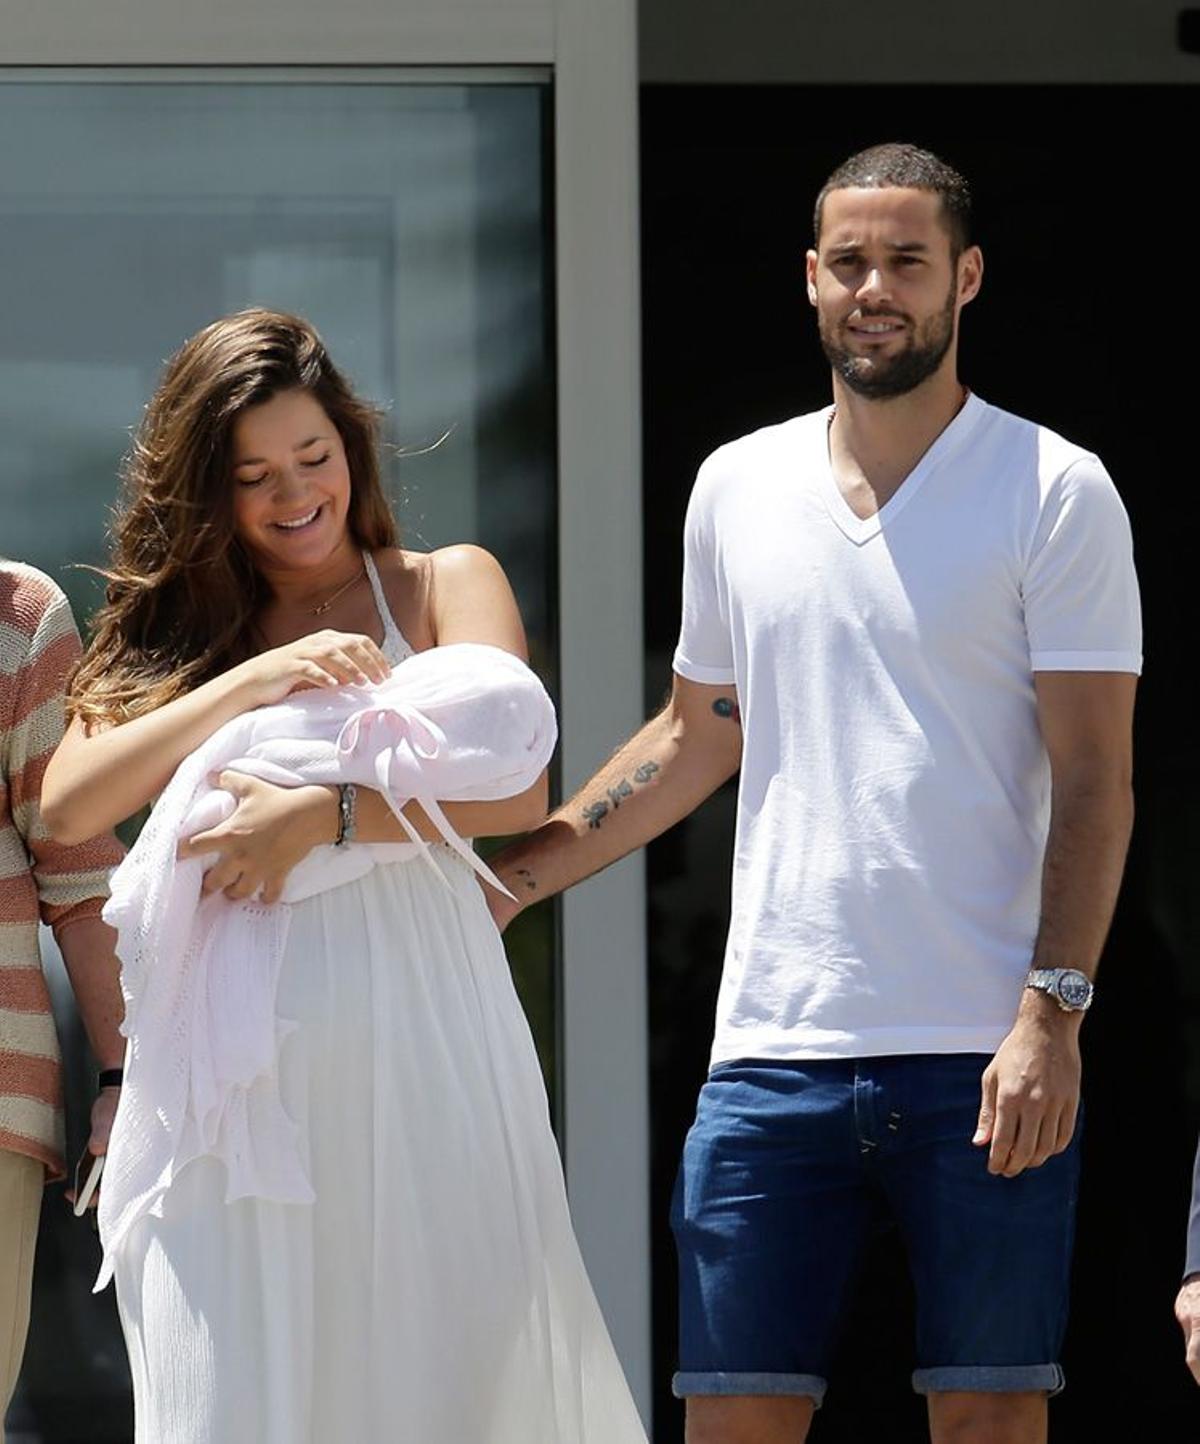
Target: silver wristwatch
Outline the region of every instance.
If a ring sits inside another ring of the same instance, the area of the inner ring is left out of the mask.
[[[1094,990],[1092,981],[1079,970],[1068,968],[1031,969],[1026,977],[1024,986],[1044,992],[1054,999],[1061,1009],[1068,1012],[1084,1012],[1091,1006]]]

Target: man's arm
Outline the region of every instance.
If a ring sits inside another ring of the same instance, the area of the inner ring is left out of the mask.
[[[526,905],[554,895],[602,869],[656,837],[693,810],[740,767],[742,732],[736,691],[732,685],[716,686],[692,682],[676,674],[670,699],[662,711],[646,723],[575,796],[532,833],[489,860],[495,872],[519,900],[516,904],[488,889],[488,902],[501,929]]]
[[[1132,717],[1137,678],[1126,673],[1038,672],[1035,677],[1039,723],[1050,760],[1052,783],[1051,819],[1043,873],[1041,916],[1031,967],[1073,968],[1093,977],[1112,917],[1132,827]],[[1048,995],[1025,988],[1014,1025],[983,1076],[983,1097],[975,1144],[989,1144],[989,1171],[1011,1177],[1065,1149],[1073,1136],[1079,1096],[1080,1066],[1078,1035],[1083,1014],[1064,1012]]]

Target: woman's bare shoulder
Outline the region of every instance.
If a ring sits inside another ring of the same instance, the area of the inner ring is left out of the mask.
[[[434,553],[417,551],[398,547],[386,547],[372,551],[371,555],[382,580],[386,577],[404,575],[411,577],[427,571]]]
[[[442,548],[431,554],[432,580],[431,610],[435,634],[441,642],[471,640],[491,643],[525,657],[526,644],[518,607],[508,580],[500,562],[488,550],[473,544],[459,544]]]
[[[388,605],[398,626],[410,645],[419,651],[434,645],[435,635],[432,612],[433,580],[433,554],[398,548],[383,548],[372,553]]]
[[[524,657],[526,644],[517,606],[502,566],[488,550],[472,543],[459,543],[423,553],[389,549],[374,554],[390,607],[403,634],[418,651],[448,641],[471,640],[490,642]]]
[[[487,582],[503,579],[505,574],[501,565],[491,552],[474,543],[458,543],[439,548],[427,555],[435,582]]]

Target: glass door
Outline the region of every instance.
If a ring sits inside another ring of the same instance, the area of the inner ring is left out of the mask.
[[[0,84],[0,133],[23,138],[0,151],[0,266],[5,296],[0,354],[0,550],[47,570],[69,593],[82,627],[101,594],[96,577],[76,564],[101,562],[119,462],[165,358],[193,331],[220,315],[252,304],[299,312],[314,322],[360,392],[387,408],[389,485],[409,548],[474,540],[496,553],[513,581],[527,626],[534,666],[557,696],[556,455],[548,163],[549,87],[536,72],[469,84],[408,73],[366,70],[345,78],[271,74],[23,79]],[[47,1192],[37,1267],[33,1326],[20,1389],[9,1416],[10,1439],[25,1444],[96,1444],[129,1438],[128,1380],[112,1297],[90,1295],[98,1245],[54,1189]],[[505,940],[552,1092],[557,1073],[554,919],[544,907],[525,915]],[[70,1149],[81,1148],[91,1076],[62,975],[51,957],[68,1065]]]

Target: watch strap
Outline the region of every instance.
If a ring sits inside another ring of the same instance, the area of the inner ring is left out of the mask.
[[[1025,981],[1025,985],[1040,990],[1047,990],[1053,987],[1060,973],[1065,970],[1055,969],[1035,969],[1031,968],[1028,972]]]
[[[1094,991],[1094,984],[1081,970],[1072,968],[1031,968],[1026,975],[1024,986],[1047,993],[1064,1011],[1082,1013],[1090,1007]],[[1077,988],[1082,984],[1084,996],[1080,999],[1071,999],[1065,994],[1063,984],[1066,978],[1072,979],[1071,988]]]

